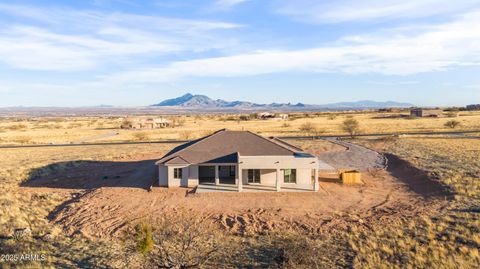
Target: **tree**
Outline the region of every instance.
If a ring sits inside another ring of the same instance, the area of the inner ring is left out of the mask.
[[[353,138],[356,133],[360,130],[360,126],[358,121],[357,120],[353,118],[350,118],[343,121],[342,125],[342,129],[346,132],[350,134],[352,137]]]
[[[446,122],[444,126],[450,128],[454,129],[462,124],[458,121],[454,120],[450,120]]]
[[[124,119],[121,124],[120,128],[125,129],[129,129],[131,127],[132,123],[132,121],[128,119]]]

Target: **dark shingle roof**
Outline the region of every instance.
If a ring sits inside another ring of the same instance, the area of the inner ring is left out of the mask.
[[[174,149],[163,157],[156,163],[169,164],[177,164],[177,162],[182,162],[182,164],[215,163],[233,163],[237,162],[237,153],[246,156],[297,156],[298,153],[302,153],[301,149],[297,148],[277,139],[266,138],[248,131],[237,131],[221,130],[213,134],[185,144]]]

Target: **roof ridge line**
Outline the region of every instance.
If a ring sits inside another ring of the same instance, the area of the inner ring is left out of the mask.
[[[207,139],[212,137],[218,134],[219,133],[226,131],[225,127],[224,129],[221,129],[207,136],[197,139],[197,141],[187,147],[184,148],[176,152],[175,152],[171,154],[177,154],[177,156],[179,156],[178,153],[183,151],[192,146],[195,145],[200,142],[207,140]],[[169,156],[165,156],[158,161],[158,162],[162,161],[165,158]]]
[[[189,164],[191,164],[191,163],[182,157],[180,156],[177,156],[173,157],[165,161],[164,163],[166,163],[175,159],[176,158],[182,159],[184,161]],[[160,160],[156,162],[155,161],[155,165],[156,163],[157,165]]]
[[[275,142],[281,143],[287,145],[287,146],[298,150],[302,152],[305,151],[302,148],[298,147],[287,142],[277,137],[274,137],[274,136],[270,139],[277,141]]]
[[[246,132],[250,133],[269,142],[277,146],[279,146],[293,153],[298,153],[289,148],[283,145],[281,145],[272,141],[272,140],[268,138],[255,133],[247,130]]]

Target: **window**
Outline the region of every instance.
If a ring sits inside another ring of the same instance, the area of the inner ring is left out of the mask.
[[[236,166],[229,166],[230,172],[230,176],[235,177],[236,173]]]
[[[284,169],[284,183],[296,183],[296,169]]]
[[[258,169],[248,169],[248,183],[260,183],[260,170]]]
[[[180,168],[174,168],[174,178],[177,179],[182,179],[182,170],[184,169]]]

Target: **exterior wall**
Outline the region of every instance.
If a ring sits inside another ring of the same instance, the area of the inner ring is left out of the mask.
[[[188,173],[188,186],[186,187],[194,187],[198,185],[199,183],[199,173],[198,166],[193,165],[188,167],[189,172]]]
[[[260,169],[260,184],[263,185],[276,186],[276,169],[297,169],[297,181],[296,185],[312,185],[312,169],[318,169],[318,159],[314,157],[301,157],[257,156],[253,157],[247,156],[241,156],[239,165],[242,170],[242,184],[248,184],[248,169]],[[178,187],[196,187],[199,183],[199,165],[186,166],[174,165],[171,166],[159,165],[159,186]],[[174,168],[182,168],[182,179],[174,179]],[[293,185],[288,183],[283,183],[284,179],[282,171],[280,171],[280,185]],[[232,165],[230,164],[218,164],[221,165]]]
[[[295,157],[285,156],[287,157],[279,156],[240,156],[240,160],[242,169],[291,169],[314,169],[318,168],[318,159],[315,157],[304,157],[306,158],[299,157]]]
[[[276,184],[276,169],[263,169],[265,170],[261,170],[260,175],[261,173],[260,183],[263,185],[270,185],[275,186]]]
[[[297,169],[297,184],[300,185],[308,185],[313,183],[312,180],[312,170],[310,169]]]
[[[167,166],[168,170],[168,187],[180,187],[181,179],[175,179],[174,176],[174,168],[179,168],[177,167],[171,166]],[[183,170],[182,173],[183,175]]]
[[[159,172],[159,186],[168,187],[168,168],[164,165],[160,165],[158,166]]]
[[[260,174],[260,185],[276,186],[276,169],[261,169]],[[312,169],[308,169],[302,168],[304,169],[296,169],[297,172],[296,185],[312,185]],[[244,185],[248,185],[248,169],[242,169],[242,181]],[[280,171],[280,185],[292,185],[292,183],[284,183],[284,178],[283,171]],[[296,168],[284,168],[287,169],[294,169]]]
[[[159,185],[166,187],[194,187],[198,185],[198,166],[171,166],[159,165]],[[174,168],[182,168],[182,179],[174,179]]]

